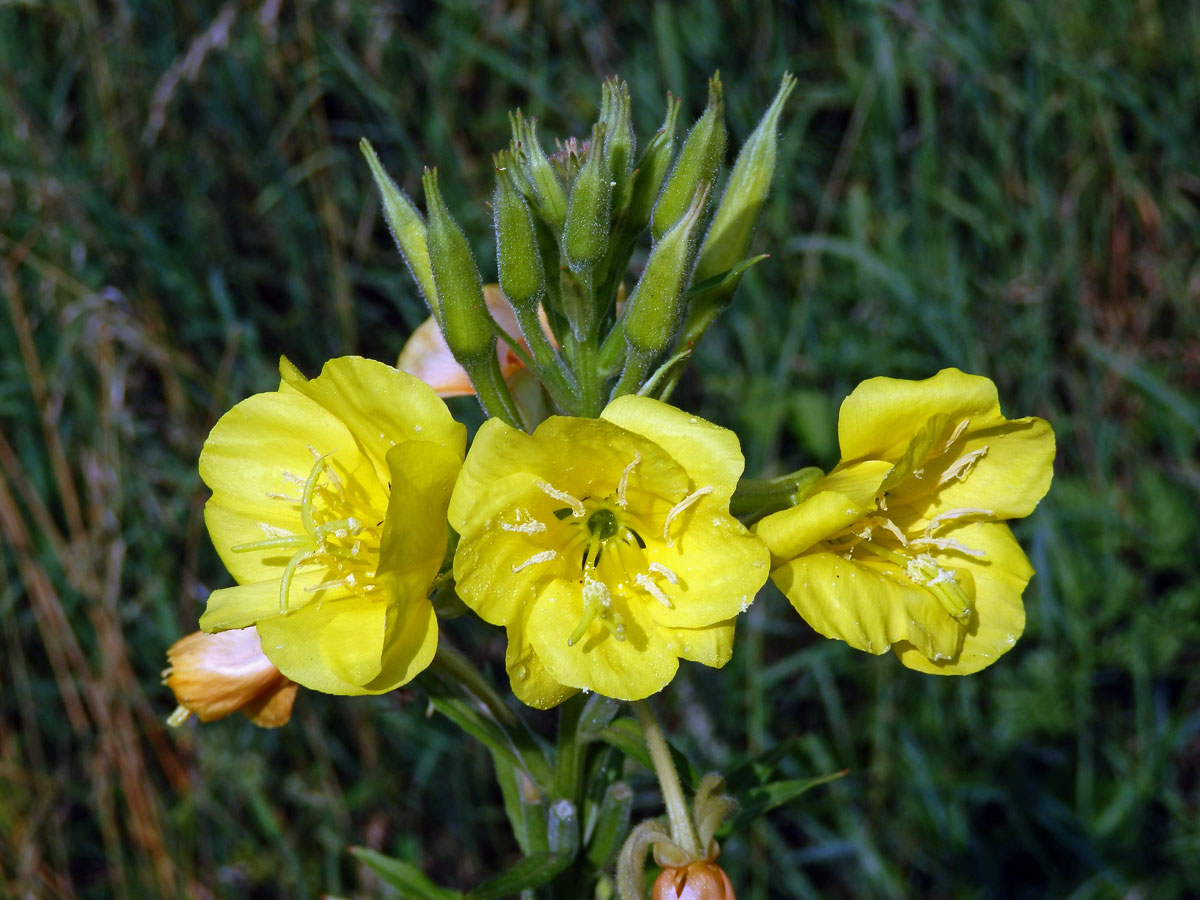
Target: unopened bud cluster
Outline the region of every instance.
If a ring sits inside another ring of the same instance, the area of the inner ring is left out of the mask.
[[[366,140],[361,145],[383,197],[385,215],[398,246],[454,356],[468,374],[487,413],[527,428],[497,365],[496,343],[499,336],[522,348],[527,365],[540,380],[558,412],[593,417],[614,397],[635,392],[664,399],[676,382],[695,343],[731,299],[743,271],[761,257],[747,258],[752,232],[766,198],[775,164],[780,115],[796,79],[786,74],[771,105],[742,148],[720,192],[716,189],[727,146],[722,83],[718,74],[709,80],[707,107],[677,148],[676,133],[680,102],[669,96],[663,124],[638,153],[627,84],[615,78],[603,83],[600,116],[586,140],[562,140],[549,155],[538,137],[536,120],[512,113],[510,145],[495,155],[496,187],[492,201],[500,287],[513,309],[522,338],[504,335],[484,303],[483,281],[464,235],[442,199],[435,169],[424,173],[425,215],[394,185]],[[630,262],[646,231],[651,243],[641,273],[628,274]]]

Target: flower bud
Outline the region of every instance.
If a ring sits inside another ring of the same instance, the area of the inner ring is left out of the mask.
[[[683,304],[683,290],[691,262],[696,230],[708,196],[708,185],[700,185],[682,217],[654,244],[641,277],[626,305],[622,326],[630,357],[639,359],[644,366],[669,346],[678,326]]]
[[[360,141],[360,149],[370,166],[374,180],[382,196],[385,216],[394,240],[423,295],[430,310],[437,315],[438,299],[434,283],[427,245],[427,231],[425,223],[419,212],[409,198],[401,191],[387,174],[370,143],[365,138]]]
[[[514,140],[525,157],[528,175],[538,200],[538,211],[557,233],[562,230],[567,214],[567,195],[555,168],[538,141],[536,133],[536,119],[525,120],[518,110],[514,126]]]
[[[785,74],[776,96],[757,126],[741,149],[700,251],[693,280],[698,283],[727,271],[743,259],[760,211],[767,197],[776,160],[779,122],[783,106],[796,84],[796,79],[791,74]],[[734,283],[727,293],[732,294]]]
[[[607,248],[611,221],[612,179],[604,157],[605,127],[601,121],[593,127],[590,150],[572,185],[568,210],[563,232],[563,248],[566,261],[574,273],[582,275],[590,270],[601,258]]]
[[[693,862],[683,867],[669,867],[662,870],[654,883],[651,894],[652,900],[736,900],[734,891],[727,875],[715,862],[705,861]]]
[[[428,247],[434,282],[439,300],[437,319],[450,350],[468,374],[477,396],[488,415],[500,417],[513,427],[520,427],[520,416],[501,372],[495,351],[497,340],[494,322],[487,309],[480,276],[465,236],[448,211],[438,189],[436,170],[427,169],[423,178],[429,222],[428,231]]]
[[[634,234],[639,234],[649,223],[654,202],[657,197],[670,164],[674,143],[674,137],[681,101],[668,94],[667,110],[663,124],[648,144],[631,179],[632,183],[629,203],[625,213],[625,228]]]
[[[605,81],[603,86],[600,122],[605,125],[604,151],[613,191],[614,218],[618,217],[630,201],[632,182],[630,177],[635,149],[635,139],[631,121],[629,88],[626,82],[614,78]]]
[[[486,309],[481,278],[465,236],[450,214],[438,189],[436,169],[426,169],[423,181],[429,218],[428,247],[434,283],[440,301],[436,316],[452,352],[470,372],[469,361],[489,356],[494,352],[496,337],[492,320]]]
[[[500,287],[513,305],[536,308],[545,289],[544,273],[530,212],[513,179],[511,170],[516,167],[511,154],[503,152],[496,157],[497,184],[493,204]]]
[[[651,231],[656,240],[670,228],[686,211],[699,185],[713,184],[724,156],[726,140],[726,131],[723,119],[723,91],[718,71],[709,81],[709,94],[707,107],[690,131],[653,209]]]

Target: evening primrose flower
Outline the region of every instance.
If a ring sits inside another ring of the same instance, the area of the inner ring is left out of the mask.
[[[213,591],[200,624],[208,633],[256,625],[264,653],[285,676],[311,689],[338,694],[380,694],[408,681],[428,665],[437,647],[437,625],[427,593],[444,559],[447,537],[444,511],[465,450],[465,431],[427,385],[382,363],[351,356],[328,361],[319,377],[309,380],[284,359],[279,390],[247,398],[220,419],[205,442],[199,473],[213,492],[204,513],[214,545],[239,586]]]
[[[174,693],[178,706],[168,720],[168,725],[179,726],[193,713],[203,722],[213,721],[240,711],[256,725],[267,728],[279,727],[289,721],[298,686],[279,671],[262,652],[258,634],[253,627],[210,634],[194,632],[175,642],[168,651],[169,668],[163,672],[164,682]]]
[[[774,581],[808,623],[820,633],[876,655],[892,648],[906,667],[937,674],[970,674],[988,666],[1009,649],[1023,631],[1025,615],[1020,595],[1034,572],[1004,520],[1027,516],[1050,487],[1055,444],[1050,424],[1039,418],[1008,420],[1001,415],[995,385],[988,379],[949,368],[922,382],[875,377],[861,384],[842,404],[838,423],[842,460],[796,507],[765,517],[754,528],[772,551]]]
[[[719,668],[731,657],[735,615],[745,610],[767,577],[768,551],[727,510],[744,461],[734,433],[652,399],[627,395],[611,403],[598,419],[550,417],[531,436],[494,419],[486,422],[476,435],[450,503],[449,522],[461,535],[453,566],[460,597],[486,621],[506,627],[509,641],[506,664],[514,694],[528,705],[547,709],[582,688],[623,700],[644,699],[670,682],[682,657]]]

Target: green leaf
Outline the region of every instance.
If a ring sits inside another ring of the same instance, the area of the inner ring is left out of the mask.
[[[689,301],[711,291],[723,290],[736,286],[741,276],[747,269],[760,262],[769,258],[769,254],[762,254],[744,259],[729,269],[690,285],[688,291]]]
[[[754,787],[766,785],[774,774],[780,762],[798,752],[803,747],[803,738],[793,737],[779,743],[764,752],[744,761],[725,776],[726,788],[731,794],[740,795]]]
[[[350,852],[379,876],[384,882],[398,890],[406,900],[462,900],[464,895],[460,892],[440,887],[433,882],[416,866],[363,847],[351,847]]]
[[[514,865],[508,872],[482,883],[466,895],[467,900],[491,900],[516,894],[524,890],[532,889],[547,883],[563,870],[572,861],[573,857],[565,854],[547,853],[538,853],[524,858]]]
[[[740,797],[741,804],[739,814],[733,820],[722,827],[719,834],[729,834],[745,827],[768,811],[793,800],[814,787],[821,785],[845,776],[851,770],[848,769],[817,777],[776,782],[752,788]]]

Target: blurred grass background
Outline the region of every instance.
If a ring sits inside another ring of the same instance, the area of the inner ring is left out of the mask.
[[[582,134],[597,110],[600,77],[617,72],[631,83],[642,140],[658,125],[667,89],[684,96],[686,118],[700,114],[706,76],[721,68],[733,140],[747,135],[787,69],[801,79],[787,111],[776,186],[756,245],[773,257],[753,269],[676,400],[741,433],[753,473],[835,462],[836,404],[862,377],[924,377],[949,364],[994,378],[1008,414],[1046,416],[1059,434],[1057,477],[1047,501],[1017,529],[1039,573],[1027,592],[1028,632],[1003,662],[973,678],[941,681],[816,638],[772,590],[750,611],[726,671],[685,671],[660,704],[679,742],[708,767],[798,736],[789,775],[852,770],[730,841],[723,857],[742,898],[1177,898],[1200,896],[1200,560],[1196,551],[1200,468],[1200,78],[1200,16],[1189,2],[818,2],[775,5],[564,2],[50,2],[0,3],[0,628],[3,634],[0,751],[0,891],[17,898],[389,897],[344,851],[357,842],[417,861],[443,882],[464,888],[514,858],[485,757],[409,693],[356,701],[303,694],[289,727],[263,733],[239,718],[167,732],[171,695],[158,683],[166,646],[193,627],[208,590],[227,583],[203,530],[196,458],[207,428],[240,397],[274,387],[281,353],[313,375],[327,357],[354,352],[391,361],[424,309],[385,231],[357,138],[370,137],[395,177],[417,197],[422,165],[439,165],[446,195],[490,274],[490,153],[508,141],[507,109],[538,115],[542,136]],[[502,643],[476,640],[495,665]]]

